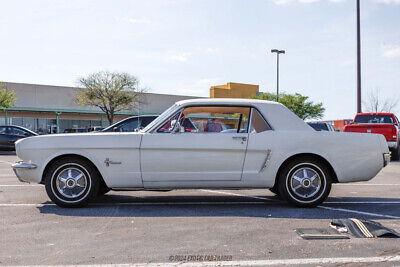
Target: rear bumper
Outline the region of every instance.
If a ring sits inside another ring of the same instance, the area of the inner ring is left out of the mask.
[[[397,149],[398,147],[398,142],[394,141],[387,141],[388,147],[391,149]]]
[[[19,181],[24,182],[30,182],[32,181],[26,178],[27,170],[32,170],[37,168],[37,165],[30,163],[20,162],[18,162],[12,165],[13,170],[17,177]]]

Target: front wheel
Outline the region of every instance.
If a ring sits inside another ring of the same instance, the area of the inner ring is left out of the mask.
[[[92,199],[97,195],[99,188],[99,175],[97,169],[87,160],[77,157],[66,157],[58,160],[51,165],[45,175],[45,185],[47,194],[53,202],[59,206],[72,208],[85,206]]]
[[[328,196],[331,190],[332,176],[330,169],[323,161],[312,157],[301,157],[291,161],[287,164],[284,167],[280,173],[279,178],[279,183],[278,188],[281,196],[292,204],[301,207],[314,207],[322,203]]]

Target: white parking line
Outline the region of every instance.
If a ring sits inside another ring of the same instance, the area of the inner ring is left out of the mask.
[[[399,184],[381,184],[365,183],[360,184],[356,183],[337,183],[333,185],[336,186],[400,186],[400,182]]]
[[[344,209],[338,208],[334,208],[323,206],[318,206],[318,208],[333,210],[337,211],[341,211],[349,213],[353,213],[371,216],[381,217],[388,218],[396,219],[400,219],[400,217],[389,215],[380,214],[365,212],[354,210]],[[268,200],[273,200],[265,197],[261,197],[251,196],[239,194],[232,193],[220,191],[210,190],[202,190],[202,191],[219,193],[222,194],[230,194],[244,197],[261,199]],[[354,202],[348,202],[349,204]],[[364,202],[367,204],[367,203],[370,204],[368,202]],[[331,203],[329,202],[328,202],[326,203]]]
[[[11,184],[9,185],[0,185],[0,187],[33,187],[42,186],[44,185],[36,184]]]
[[[400,201],[326,201],[322,204],[400,204]]]
[[[0,161],[0,163],[5,163],[11,165],[15,163],[4,161]]]
[[[153,263],[122,264],[110,264],[88,265],[78,265],[83,267],[90,266],[102,266],[106,267],[127,266],[143,267],[147,266],[154,267],[160,267],[162,266],[173,267],[177,266],[182,267],[192,267],[201,266],[205,267],[224,266],[262,266],[285,265],[309,265],[332,264],[360,263],[375,263],[400,262],[400,255],[396,256],[363,257],[321,258],[313,258],[287,259],[265,260],[253,260],[225,261],[191,262],[175,262]],[[62,265],[67,267],[78,266],[76,265]]]
[[[228,195],[244,197],[263,200],[277,201],[278,200],[266,197],[251,196],[247,195],[240,194],[229,192],[213,190],[201,189],[200,191],[212,193],[215,193]]]
[[[7,174],[3,173],[0,173],[0,177],[8,177],[13,178],[16,176],[12,173]]]
[[[353,213],[370,216],[380,217],[394,219],[400,219],[400,217],[396,216],[381,214],[366,212],[354,210],[339,208],[335,208],[323,206],[318,206],[318,208],[326,209],[329,210],[340,211],[349,213]]]
[[[179,205],[247,205],[251,204],[252,205],[256,204],[260,205],[264,205],[267,203],[258,201],[243,201],[239,202],[235,201],[226,201],[222,202],[215,201],[211,202],[127,202],[129,203],[124,202],[94,203],[90,203],[89,206],[151,206],[166,205],[170,206]],[[38,204],[32,203],[0,203],[0,207],[36,207],[53,206],[57,205],[53,203],[36,203]]]

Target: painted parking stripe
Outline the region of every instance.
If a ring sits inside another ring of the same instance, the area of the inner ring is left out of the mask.
[[[382,214],[366,212],[354,210],[339,208],[335,208],[324,206],[318,206],[318,208],[319,208],[336,211],[340,211],[349,213],[353,213],[363,215],[379,217],[385,218],[396,219],[400,219],[400,217],[396,216]]]
[[[212,190],[201,189],[200,191],[212,193],[216,193],[220,194],[236,196],[245,197],[255,199],[263,200],[278,201],[278,200],[271,198],[266,197],[252,196],[240,194],[229,192],[222,191]]]
[[[400,201],[326,201],[322,203],[325,204],[400,204]]]
[[[334,184],[334,186],[400,186],[400,182],[399,184],[381,184],[365,183],[360,184],[354,183],[336,183],[338,184]]]
[[[11,165],[15,163],[15,162],[1,161],[0,162],[1,163],[5,163]]]
[[[354,210],[345,209],[328,207],[324,206],[318,206],[318,208],[326,209],[331,210],[340,211],[349,213],[353,213],[358,214],[372,216],[387,218],[396,219],[400,219],[400,217],[389,215],[380,214],[374,213],[365,212]],[[241,196],[250,198],[254,198],[261,199],[270,200],[269,198],[261,197],[250,196],[238,194],[236,194],[234,195]],[[213,192],[222,194],[229,193],[229,192],[218,191],[212,190],[206,190],[209,192]]]
[[[324,204],[400,204],[400,201],[329,201],[329,200],[324,202]],[[206,192],[223,194],[228,195],[244,197],[262,200],[270,200],[276,202],[280,202],[285,203],[285,202],[278,199],[274,199],[265,197],[255,196],[251,196],[234,193],[228,192],[219,191],[211,190],[200,190]],[[39,184],[3,184],[5,185],[0,185],[0,187],[43,187],[43,185]],[[266,203],[264,202],[256,202],[259,203]],[[238,203],[240,202],[236,202],[234,203]],[[211,202],[206,202],[209,203]],[[248,203],[250,202],[245,202]]]
[[[0,187],[39,187],[44,185],[36,184],[8,184],[6,185],[0,185]]]
[[[165,205],[169,206],[180,205],[250,205],[265,205],[265,202],[255,201],[240,201],[242,202],[234,201],[228,201],[220,202],[216,201],[210,202],[206,202],[201,202],[124,202],[94,203],[90,203],[89,206],[154,206]],[[53,203],[0,203],[0,207],[36,207],[53,206],[57,205]]]
[[[331,258],[313,258],[287,259],[265,260],[250,260],[228,261],[219,261],[197,262],[174,262],[152,263],[123,264],[119,264],[79,265],[83,267],[90,266],[102,266],[107,267],[126,266],[143,267],[147,266],[154,267],[160,267],[162,266],[173,267],[177,266],[182,267],[195,267],[200,266],[204,267],[225,266],[265,266],[288,265],[299,265],[334,264],[359,263],[375,263],[400,262],[400,254],[395,256],[364,257],[353,257]],[[77,266],[77,265],[65,265],[61,265],[68,267]]]

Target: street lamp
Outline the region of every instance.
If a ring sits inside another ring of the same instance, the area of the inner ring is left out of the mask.
[[[277,55],[277,103],[279,100],[279,54],[285,54],[285,50],[272,49],[271,52],[272,53],[276,53]]]
[[[361,58],[361,47],[360,28],[360,0],[357,0],[356,3],[357,21],[356,25],[357,31],[357,113],[361,113],[362,109],[361,104]]]

